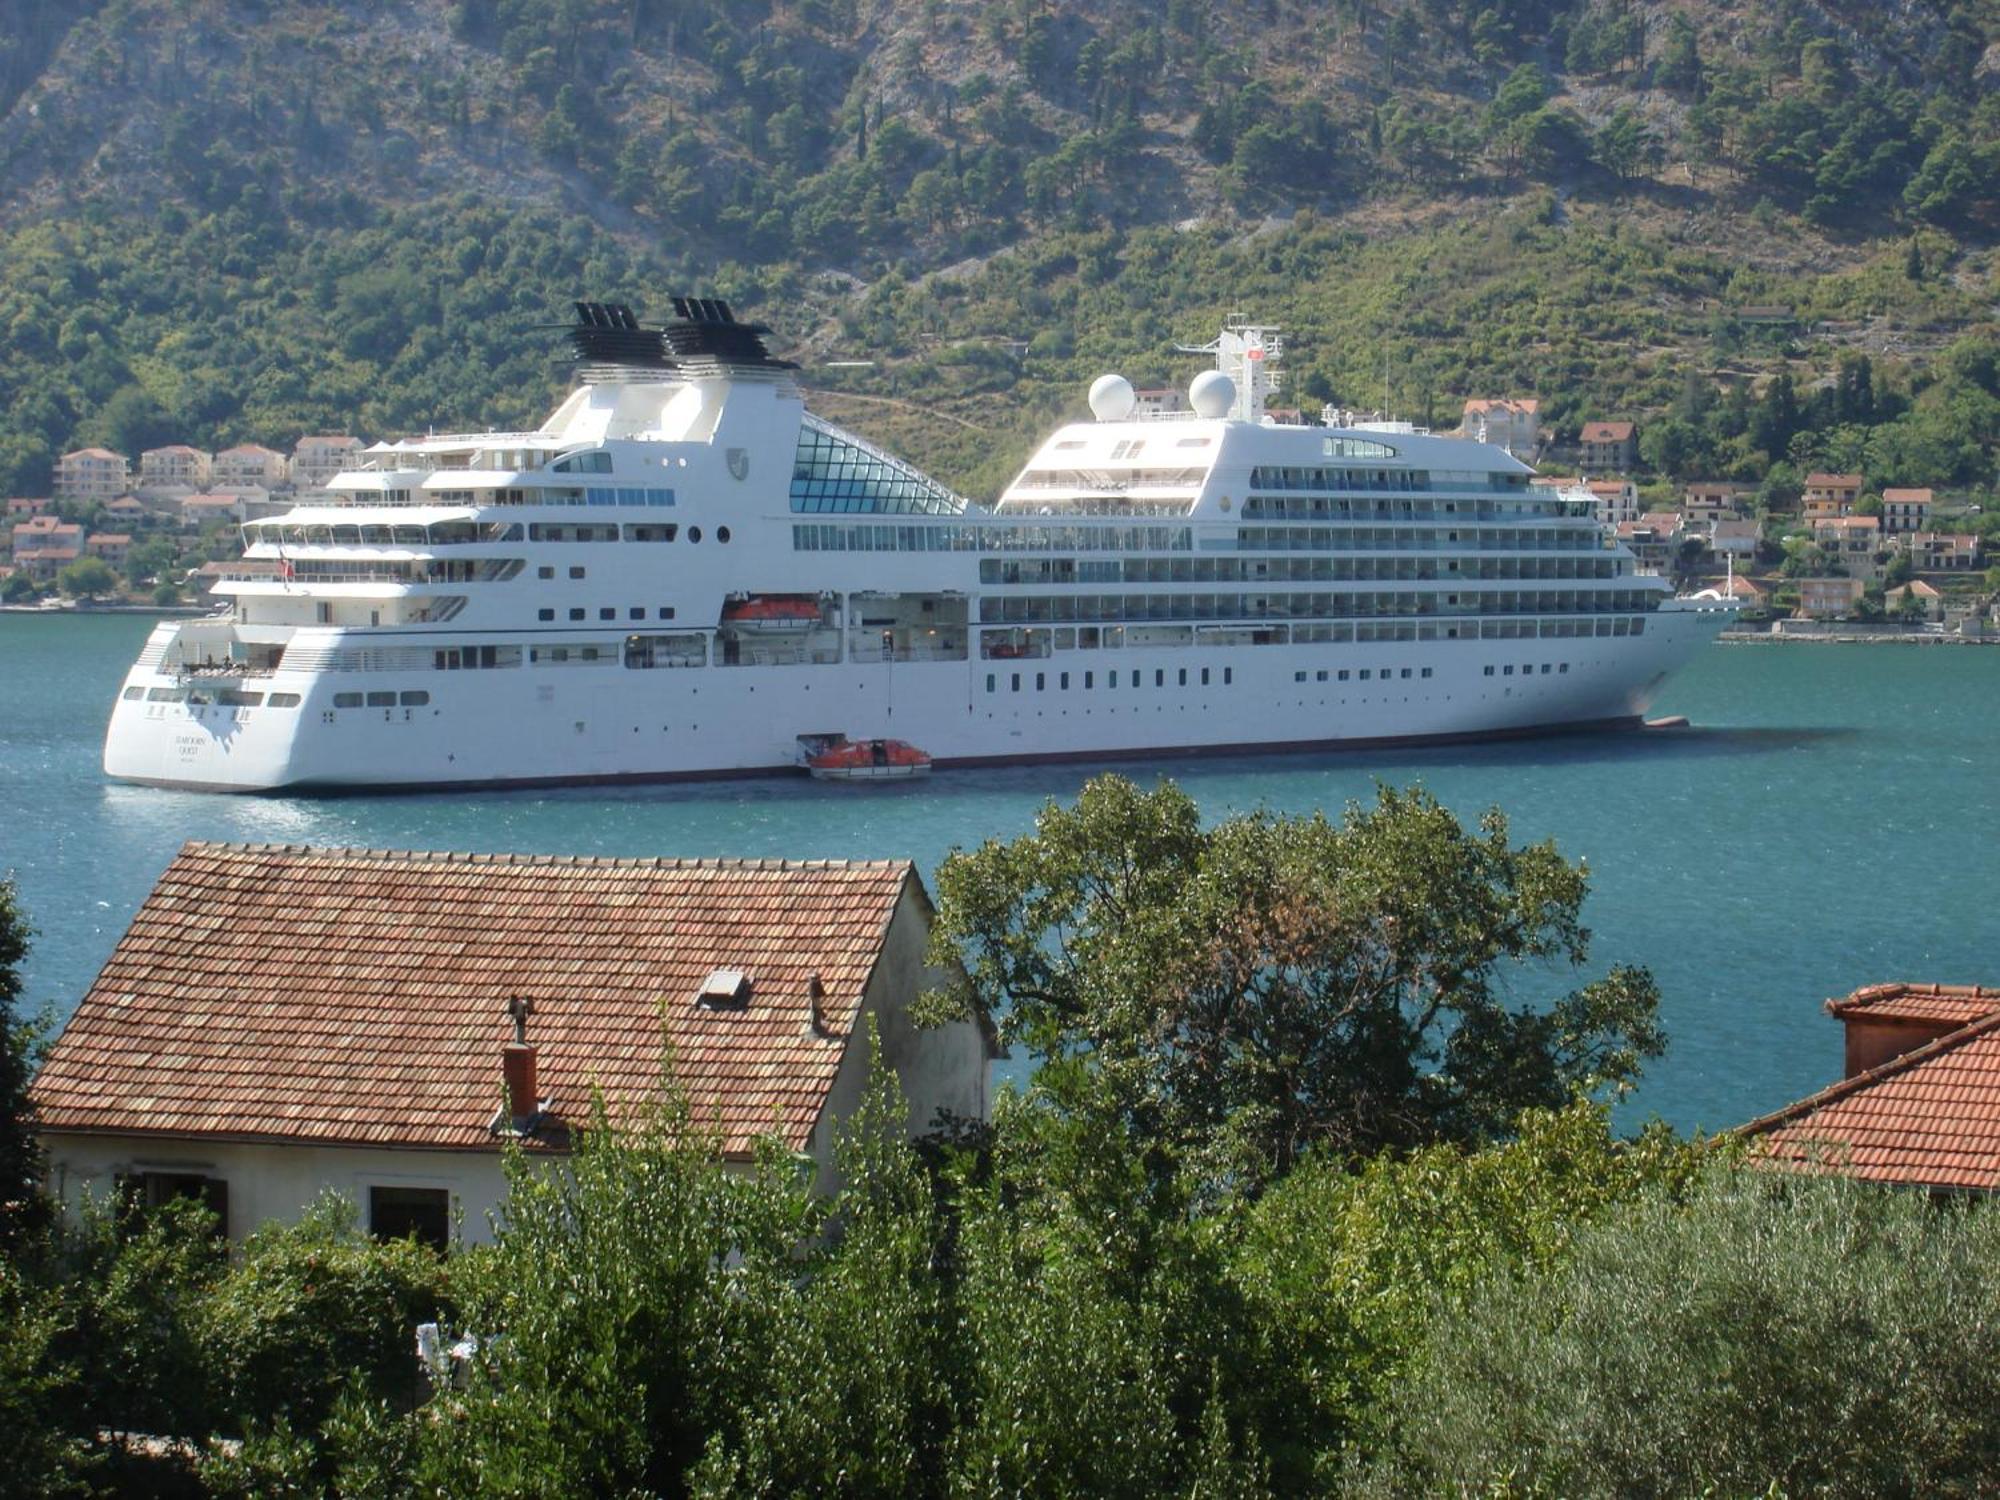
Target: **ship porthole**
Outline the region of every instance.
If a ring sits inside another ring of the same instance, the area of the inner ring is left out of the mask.
[[[699,543],[702,537],[701,528],[698,526],[691,526],[688,530],[688,540],[692,543]]]
[[[719,544],[727,544],[730,540],[730,532],[728,526],[723,526],[718,528],[716,535],[717,540]]]

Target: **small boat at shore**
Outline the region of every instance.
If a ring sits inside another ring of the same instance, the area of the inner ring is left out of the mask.
[[[893,738],[856,741],[842,740],[812,754],[806,760],[807,769],[815,779],[854,781],[909,779],[928,775],[932,768],[932,756],[918,748]]]

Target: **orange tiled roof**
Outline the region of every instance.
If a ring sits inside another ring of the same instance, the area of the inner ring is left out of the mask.
[[[584,1120],[595,1085],[615,1115],[658,1089],[663,1037],[700,1116],[720,1122],[726,1152],[739,1155],[764,1133],[803,1148],[819,1119],[896,905],[916,875],[908,862],[676,861],[421,853],[189,842],[165,871],[55,1045],[32,1088],[40,1129],[422,1148],[492,1149],[510,996],[534,1001],[528,1032],[555,1129]],[[694,996],[718,967],[746,972],[751,992],[743,1008],[698,1009]],[[826,1033],[811,1029],[808,982],[821,975]]]
[[[1625,442],[1634,434],[1634,423],[1627,421],[1597,421],[1584,424],[1581,433],[1581,441],[1587,443]]]
[[[2000,988],[1962,985],[1887,983],[1862,988],[1848,996],[1826,1001],[1827,1012],[1843,1020],[1857,1018],[1965,1025],[2000,1010]]]
[[[1806,487],[1810,489],[1843,488],[1859,489],[1863,482],[1863,476],[1856,474],[1837,474],[1822,472],[1809,473],[1804,482]]]
[[[1929,488],[1884,488],[1881,497],[1885,503],[1930,503],[1933,498],[1933,491]]]
[[[1760,1154],[1784,1166],[1837,1170],[1864,1180],[1921,1187],[1989,1191],[2000,1187],[2000,1008],[1954,1031],[1739,1129]]]

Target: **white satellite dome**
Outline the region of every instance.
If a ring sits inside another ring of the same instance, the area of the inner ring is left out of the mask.
[[[1198,416],[1212,419],[1226,417],[1236,400],[1235,382],[1220,370],[1207,370],[1196,376],[1189,388],[1190,404]]]
[[[1089,388],[1088,400],[1095,419],[1102,421],[1120,421],[1130,416],[1136,404],[1136,394],[1129,380],[1117,373],[1107,373],[1098,377]]]

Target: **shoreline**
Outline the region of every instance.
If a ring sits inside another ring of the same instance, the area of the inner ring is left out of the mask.
[[[40,616],[113,615],[146,615],[164,617],[195,617],[212,613],[210,607],[198,605],[119,604],[82,606],[76,605],[49,607],[38,605],[0,604],[0,614]]]
[[[1972,636],[1919,633],[1871,633],[1839,632],[1820,634],[1732,631],[1723,631],[1714,638],[1721,644],[1845,645],[1890,644],[1921,646],[2000,646],[2000,635]]]

